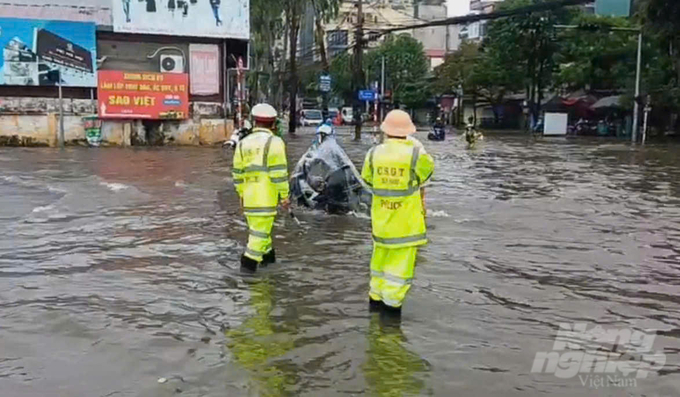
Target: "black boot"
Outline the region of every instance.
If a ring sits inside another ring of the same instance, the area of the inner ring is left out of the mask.
[[[263,254],[263,259],[262,264],[265,265],[269,264],[276,263],[276,259],[275,250],[273,249],[267,253],[264,256]]]
[[[256,271],[258,266],[258,262],[244,255],[241,258],[241,270],[245,270],[247,271],[254,272]]]
[[[383,305],[382,301],[376,301],[369,297],[369,313],[379,312],[382,309]]]
[[[401,318],[402,308],[400,307],[394,307],[384,304],[382,310],[383,315],[388,318],[396,319],[397,320]]]

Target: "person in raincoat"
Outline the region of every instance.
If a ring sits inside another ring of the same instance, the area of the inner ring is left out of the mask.
[[[351,211],[366,213],[370,205],[370,191],[363,187],[361,177],[350,159],[335,139],[335,133],[332,126],[327,122],[318,128],[316,137],[309,149],[300,159],[292,173],[290,184],[292,201],[299,205],[335,214],[345,214]]]
[[[386,117],[381,127],[386,137],[384,143],[373,147],[366,156],[362,172],[363,179],[372,189],[373,193],[371,215],[374,248],[370,266],[371,270],[369,301],[371,309],[382,309],[400,316],[402,306],[413,280],[418,247],[427,244],[424,201],[424,186],[432,176],[434,169],[434,160],[417,141],[408,137],[417,131],[408,113],[400,110],[392,110]]]
[[[275,252],[272,246],[271,232],[279,203],[287,211],[290,205],[289,196],[288,171],[284,140],[274,134],[273,130],[276,126],[277,112],[273,107],[267,104],[259,104],[253,107],[252,116],[255,126],[248,135],[239,140],[235,148],[232,173],[235,187],[241,202],[241,207],[247,219],[249,234],[247,249],[241,258],[241,267],[254,272],[261,263],[265,265],[276,261]]]

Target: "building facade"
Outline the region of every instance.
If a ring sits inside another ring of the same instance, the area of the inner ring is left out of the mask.
[[[443,63],[447,54],[457,50],[460,44],[460,28],[457,24],[447,26],[430,27],[413,30],[413,37],[422,43],[430,62],[430,68],[433,69]],[[418,4],[414,10],[414,16],[420,23],[446,19],[448,14],[447,6],[445,1],[432,1]]]
[[[200,2],[193,0],[171,0],[164,2],[153,0],[54,0],[49,4],[36,0],[17,0],[12,4],[0,6],[0,46],[3,50],[0,74],[0,143],[16,145],[56,145],[62,124],[66,144],[87,143],[86,127],[98,126],[99,139],[105,144],[211,144],[225,139],[234,124],[226,118],[228,105],[233,97],[235,84],[228,84],[239,64],[248,67],[249,5],[247,0]],[[62,107],[58,99],[59,85],[63,94]],[[63,112],[63,120],[59,120],[59,111]]]
[[[479,22],[475,22],[463,27],[460,32],[460,40],[481,41],[486,35],[488,21],[481,21]],[[470,0],[470,13],[475,15],[491,13],[496,10],[497,4],[504,0]]]

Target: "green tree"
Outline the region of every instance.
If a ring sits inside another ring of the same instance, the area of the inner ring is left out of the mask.
[[[343,99],[344,103],[351,103],[354,95],[351,84],[352,78],[352,58],[347,52],[343,52],[333,58],[329,68],[332,81],[332,92],[337,96]]]
[[[571,91],[580,89],[593,90],[616,90],[631,87],[634,82],[637,46],[637,35],[627,32],[607,31],[612,27],[631,28],[632,24],[629,19],[617,17],[605,17],[583,14],[578,14],[570,24],[591,28],[591,31],[583,30],[567,30],[559,33],[560,50],[556,57],[559,68],[555,78],[555,86]]]
[[[487,36],[485,40],[485,45],[492,48],[501,49],[506,53],[505,61],[510,67],[517,66],[524,70],[524,83],[528,98],[530,112],[535,122],[540,113],[544,90],[552,86],[555,67],[555,55],[558,50],[554,25],[563,24],[569,21],[573,12],[570,8],[549,11],[535,12],[528,15],[518,15],[490,22]],[[507,0],[499,4],[499,10],[511,9],[528,5],[547,2],[546,0]]]
[[[645,86],[652,96],[652,101],[657,107],[661,106],[669,113],[673,113],[672,117],[667,121],[667,125],[674,122],[674,129],[680,133],[680,117],[676,116],[680,108],[680,2],[663,0],[641,0],[639,8],[638,16],[644,24],[646,32],[646,41],[652,41],[655,45],[650,49],[646,47],[645,57],[648,63],[644,75]]]
[[[429,69],[429,64],[422,43],[407,34],[388,36],[380,46],[366,55],[364,62],[364,68],[370,81],[380,81],[382,59],[385,58],[385,64],[386,86],[391,88],[393,95],[393,101],[398,102],[411,109],[420,107],[426,102],[430,95],[430,87],[426,80]]]
[[[275,80],[272,78],[279,66],[275,62],[277,57],[273,50],[275,42],[283,35],[283,3],[279,0],[251,0],[250,6],[251,24],[251,55],[253,58],[253,65],[250,67],[261,74],[251,73],[248,77],[248,85],[251,87],[258,87],[261,83],[266,82],[266,93],[270,95],[272,91],[277,91],[275,85],[271,84]],[[262,74],[269,75],[269,79],[263,79]]]

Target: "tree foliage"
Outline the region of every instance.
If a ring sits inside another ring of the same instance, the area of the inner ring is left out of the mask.
[[[602,17],[591,15],[582,14],[575,17],[570,24],[589,27],[592,31],[582,30],[567,30],[560,33],[558,37],[561,47],[556,57],[558,68],[554,83],[555,86],[571,91],[582,89],[590,90],[611,91],[629,86],[634,83],[637,47],[637,35],[630,32],[610,31],[609,28],[616,27],[631,28],[632,24],[629,19],[617,17]]]
[[[399,102],[409,108],[418,108],[425,104],[430,95],[429,85],[426,80],[429,69],[429,63],[424,51],[423,44],[407,34],[388,36],[382,44],[375,50],[368,53],[364,60],[364,66],[369,82],[381,80],[382,59],[385,59],[386,86],[391,89],[394,102]]]

